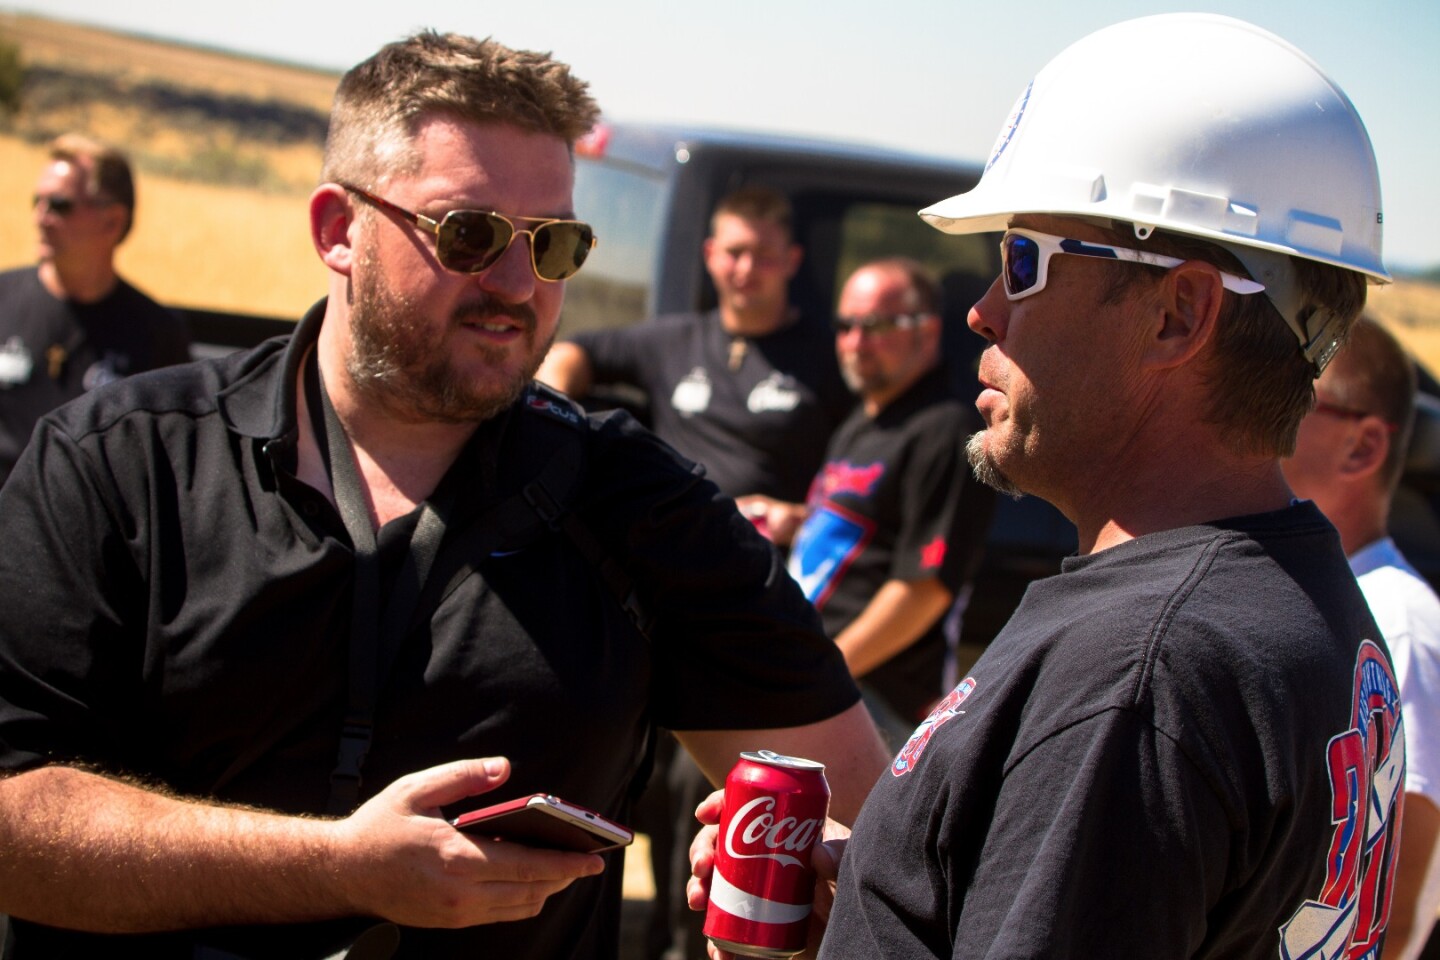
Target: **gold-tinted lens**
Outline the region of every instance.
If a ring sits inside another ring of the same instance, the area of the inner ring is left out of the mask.
[[[445,216],[439,226],[437,237],[437,257],[443,266],[453,271],[463,273],[477,273],[490,267],[507,249],[514,235],[514,226],[506,219],[498,215],[479,211],[452,211]]]
[[[559,221],[540,225],[532,233],[532,256],[535,273],[541,280],[560,281],[574,275],[584,263],[595,242],[592,228],[587,224],[575,221]]]

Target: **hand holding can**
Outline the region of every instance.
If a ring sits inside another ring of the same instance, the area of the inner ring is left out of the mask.
[[[798,955],[806,946],[816,876],[810,855],[825,826],[829,794],[822,763],[762,751],[743,754],[727,778],[715,854],[704,933],[718,948],[735,954],[777,960]]]

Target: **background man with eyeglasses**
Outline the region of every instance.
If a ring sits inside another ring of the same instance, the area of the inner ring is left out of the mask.
[[[1313,501],[1337,529],[1350,566],[1392,654],[1404,712],[1406,741],[1404,822],[1385,955],[1388,960],[1414,960],[1424,947],[1440,906],[1440,857],[1436,856],[1440,827],[1440,678],[1440,598],[1399,551],[1387,531],[1392,499],[1402,474],[1415,414],[1416,372],[1413,362],[1393,335],[1372,319],[1363,316],[1316,384],[1317,406],[1301,423],[1293,455],[1284,461],[1285,478],[1296,495]]]
[[[455,830],[446,818],[498,800],[549,792],[625,822],[656,723],[677,731],[708,773],[721,778],[742,750],[765,747],[826,761],[836,806],[853,814],[885,761],[879,739],[839,656],[797,587],[774,573],[773,549],[695,467],[623,414],[593,419],[531,379],[557,327],[567,277],[583,263],[592,237],[572,208],[573,145],[599,114],[584,84],[550,56],[428,31],[389,45],[342,77],[331,116],[322,181],[309,202],[311,235],[331,285],[290,336],[243,353],[128,379],[48,415],[0,499],[0,591],[0,910],[13,915],[16,959],[105,953],[189,957],[194,944],[255,957],[325,955],[348,936],[399,936],[400,957],[615,957],[622,883],[621,857],[540,849]]]
[[[980,560],[993,502],[994,492],[969,478],[964,439],[979,425],[973,407],[958,398],[941,368],[941,290],[922,265],[900,257],[865,263],[845,281],[834,322],[835,350],[844,379],[861,401],[835,434],[803,505],[757,496],[739,498],[746,513],[762,510],[765,527],[777,542],[790,546],[789,567],[858,678],[873,716],[893,748],[901,745],[943,693],[948,631],[958,633],[964,603],[956,604]]]
[[[969,326],[990,341],[979,362],[981,430],[967,444],[976,475],[1001,491],[1044,497],[1076,524],[1079,549],[1055,576],[1032,582],[1008,624],[898,753],[867,799],[845,850],[819,958],[1373,958],[1380,956],[1398,839],[1404,751],[1399,689],[1385,649],[1333,529],[1314,504],[1295,500],[1280,467],[1313,400],[1313,382],[1362,310],[1367,280],[1382,281],[1379,177],[1372,148],[1353,106],[1309,58],[1279,38],[1242,21],[1197,13],[1129,20],[1083,38],[1052,59],[1019,97],[977,187],[920,213],[947,233],[1004,232],[1002,274],[969,313]],[[706,835],[695,844],[694,904],[713,865]],[[1134,64],[1149,55],[1153,77],[1137,82]]]
[[[189,336],[179,318],[116,274],[115,251],[133,227],[135,193],[130,164],[121,152],[77,134],[65,134],[51,142],[49,160],[40,175],[32,203],[38,235],[39,265],[0,273],[0,486],[4,483],[41,415],[91,389],[127,375],[189,360]]]

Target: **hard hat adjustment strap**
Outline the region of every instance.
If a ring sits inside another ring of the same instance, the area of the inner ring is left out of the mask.
[[[1303,324],[1299,317],[1305,305],[1303,295],[1299,288],[1291,256],[1279,252],[1218,241],[1213,241],[1234,255],[1254,278],[1265,286],[1265,293],[1296,337],[1305,358],[1315,366],[1317,378],[1340,346],[1341,318],[1331,311],[1318,306]]]

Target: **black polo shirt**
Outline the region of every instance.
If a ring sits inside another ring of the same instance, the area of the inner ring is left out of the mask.
[[[294,477],[297,372],[322,323],[323,303],[309,313],[295,333],[242,354],[132,377],[95,391],[45,418],[0,497],[0,588],[8,608],[0,624],[0,770],[74,759],[161,782],[178,791],[303,813],[325,810],[345,699],[353,557],[341,520],[326,498]],[[493,546],[427,616],[418,616],[382,685],[362,798],[403,774],[462,757],[507,755],[515,767],[511,780],[484,802],[536,791],[550,791],[625,821],[646,734],[653,723],[680,730],[782,727],[821,720],[854,704],[857,692],[812,612],[767,545],[699,470],[622,414],[586,419],[559,405],[524,400],[480,428],[458,464],[466,482],[447,539],[476,524],[546,464],[557,418],[583,432],[586,454],[575,510],[636,582],[656,622],[648,640],[636,631],[588,562],[558,533]],[[614,956],[622,864],[618,855],[602,878],[579,882],[549,902],[539,919],[450,934],[406,932],[406,945],[426,956]],[[60,948],[17,923],[18,958]]]

